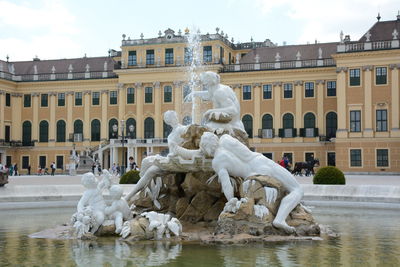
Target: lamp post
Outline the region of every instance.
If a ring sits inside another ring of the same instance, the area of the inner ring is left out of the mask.
[[[124,151],[125,137],[125,126],[126,128],[125,122],[126,121],[122,120],[120,122],[121,137],[122,149],[122,161],[121,170],[121,174],[122,176],[125,172],[125,155]],[[117,139],[119,138],[118,133],[118,127],[115,123],[112,127],[114,133],[114,137],[115,135]],[[132,124],[128,126],[130,137],[132,137],[132,135],[135,129],[135,126]]]

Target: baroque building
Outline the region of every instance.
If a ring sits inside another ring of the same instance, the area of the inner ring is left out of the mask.
[[[235,43],[217,29],[215,34],[201,34],[201,47],[202,69],[219,72],[222,83],[232,87],[241,105],[241,115],[253,149],[276,161],[287,155],[292,162],[305,161],[312,157],[319,159],[321,166],[334,165],[346,172],[400,173],[400,94],[399,90],[400,52],[399,36],[400,28],[400,15],[394,21],[377,21],[359,40],[351,41],[349,36],[340,36],[339,42],[278,46],[267,39],[263,42]],[[186,69],[193,56],[187,46],[188,29],[184,33],[168,29],[154,38],[132,40],[124,35],[120,51],[110,50],[108,56],[103,57],[50,60],[34,59],[30,61],[18,62],[0,61],[0,157],[2,165],[18,163],[21,174],[31,165],[33,171],[39,166],[48,167],[53,160],[57,164],[58,172],[65,172],[73,147],[82,154],[94,156],[106,168],[115,163],[126,165],[127,158],[133,156],[139,163],[146,154],[167,153],[166,138],[170,129],[163,122],[163,113],[168,110],[176,110],[183,123],[190,123],[192,102],[186,100],[188,77]],[[210,104],[202,101],[204,111]]]

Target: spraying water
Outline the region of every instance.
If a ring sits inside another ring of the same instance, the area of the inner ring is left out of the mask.
[[[185,96],[184,100],[185,102],[190,101],[190,97],[191,98],[192,104],[192,114],[191,112],[192,119],[192,123],[200,124],[200,116],[201,116],[199,108],[200,104],[200,99],[194,97],[186,96],[191,94],[190,93],[201,90],[200,77],[200,73],[203,71],[201,47],[201,35],[199,30],[193,27],[186,36],[187,40],[187,46],[185,49],[185,56],[184,61],[187,66],[188,86]]]

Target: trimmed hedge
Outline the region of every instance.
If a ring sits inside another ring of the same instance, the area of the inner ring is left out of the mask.
[[[139,172],[140,174],[140,172],[136,170],[132,170],[127,172],[120,178],[119,184],[135,184],[139,181],[140,177]]]
[[[319,169],[315,175],[313,179],[313,183],[316,184],[345,184],[345,177],[342,171],[335,167],[331,166],[327,166]]]

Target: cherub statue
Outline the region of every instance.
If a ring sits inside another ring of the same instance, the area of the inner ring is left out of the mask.
[[[105,210],[105,215],[114,220],[116,229],[115,233],[120,234],[122,229],[123,221],[126,220],[124,221],[131,219],[132,215],[131,211],[126,200],[122,197],[123,193],[123,189],[118,185],[112,185],[109,191],[112,201],[112,202],[111,206],[106,207]]]
[[[172,130],[167,139],[168,142],[169,152],[168,156],[172,156],[175,155],[175,150],[176,146],[181,145],[184,141],[183,137],[182,136],[186,131],[188,127],[183,125],[179,123],[178,117],[176,112],[171,110],[169,110],[164,113],[164,122],[168,125],[172,127]]]
[[[71,220],[78,233],[79,232],[86,233],[87,231],[83,229],[90,229],[90,233],[95,233],[104,221],[105,217],[104,211],[106,206],[102,193],[103,189],[108,188],[112,184],[109,180],[109,176],[105,171],[102,182],[99,183],[93,173],[89,172],[83,175],[81,181],[83,185],[86,189],[78,203],[77,208],[77,212],[73,215]],[[90,227],[88,227],[84,224],[90,224]],[[76,224],[77,220],[81,222]],[[83,228],[80,230],[76,228]],[[83,220],[79,220],[80,217]]]

